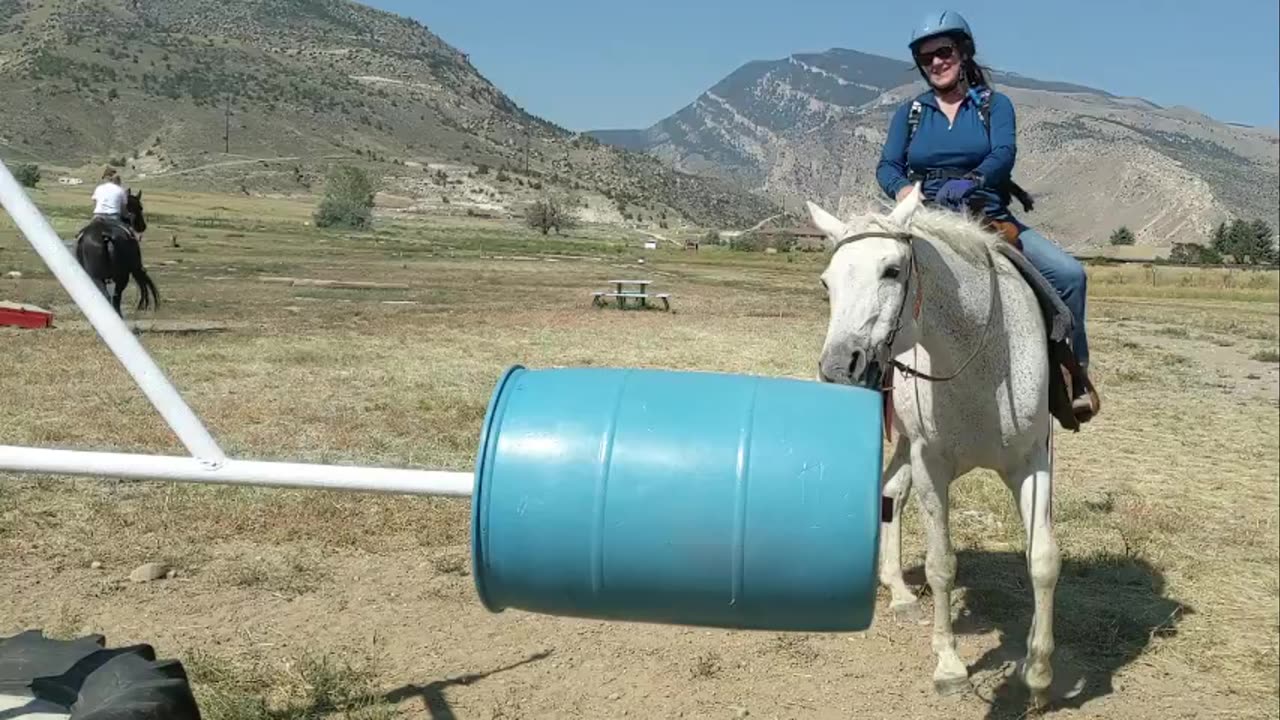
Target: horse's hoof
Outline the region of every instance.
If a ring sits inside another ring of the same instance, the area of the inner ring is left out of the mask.
[[[972,690],[972,683],[967,675],[954,676],[934,677],[934,685],[935,691],[939,696],[944,697],[952,696],[966,693]]]
[[[891,603],[889,608],[892,615],[896,618],[904,622],[915,623],[921,622],[924,618],[924,612],[918,600]]]
[[[1045,708],[1050,704],[1052,697],[1051,687],[1052,677],[1045,675],[1043,671],[1034,675],[1028,672],[1025,662],[1020,662],[1017,671],[1019,680],[1028,693],[1031,707],[1038,710]]]

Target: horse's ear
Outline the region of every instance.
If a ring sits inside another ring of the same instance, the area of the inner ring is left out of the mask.
[[[889,216],[890,221],[899,226],[904,228],[908,226],[912,217],[922,204],[921,186],[919,182],[915,183],[911,192],[901,201],[896,206]]]
[[[806,200],[806,205],[814,226],[826,235],[830,243],[838,242],[847,232],[847,227],[844,223],[812,202]]]

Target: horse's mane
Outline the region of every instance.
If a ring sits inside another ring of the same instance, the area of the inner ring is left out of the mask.
[[[997,242],[1004,242],[996,235],[986,230],[975,220],[960,213],[925,206],[917,209],[912,216],[908,230],[913,234],[925,240],[946,246],[967,262],[977,267],[986,266],[988,254]],[[888,215],[874,213],[860,218],[868,227],[889,232],[901,232],[905,229],[892,222]]]

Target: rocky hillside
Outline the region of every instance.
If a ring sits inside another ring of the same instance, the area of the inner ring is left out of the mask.
[[[125,160],[129,180],[255,191],[306,191],[334,159],[353,159],[378,169],[389,191],[419,206],[447,205],[454,211],[517,212],[524,199],[549,190],[575,191],[596,209],[595,218],[656,224],[664,219],[728,226],[748,224],[775,211],[771,202],[723,182],[680,173],[653,156],[624,151],[572,133],[526,113],[476,71],[467,58],[416,21],[341,0],[0,0],[0,84],[7,102],[0,120],[0,151],[8,161],[32,161],[67,168],[85,178],[104,162]]]
[[[1276,228],[1280,203],[1280,145],[1275,131],[1221,123],[1186,108],[1163,108],[1139,99],[1119,97],[1096,89],[997,72],[991,81],[1014,100],[1019,115],[1019,157],[1014,177],[1038,199],[1035,211],[1024,217],[1067,246],[1081,248],[1105,244],[1112,230],[1124,224],[1135,232],[1140,244],[1156,245],[1203,240],[1213,225],[1228,217],[1263,218]],[[803,199],[813,199],[848,212],[883,201],[873,175],[890,116],[900,102],[925,89],[910,63],[839,49],[746,64],[672,116],[645,130],[608,130],[591,133],[602,141],[652,154],[680,169],[721,176],[797,209]]]

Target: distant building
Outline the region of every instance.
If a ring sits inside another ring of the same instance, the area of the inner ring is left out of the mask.
[[[1168,258],[1172,248],[1142,245],[1115,246],[1084,248],[1069,252],[1078,260],[1085,261],[1123,263],[1148,263]]]
[[[84,184],[84,180],[80,178],[72,177],[59,177],[58,180],[59,184],[72,186]]]
[[[812,225],[807,224],[778,227],[765,227],[751,233],[760,241],[769,246],[784,249],[792,247],[803,250],[823,249],[827,242],[825,234]]]

